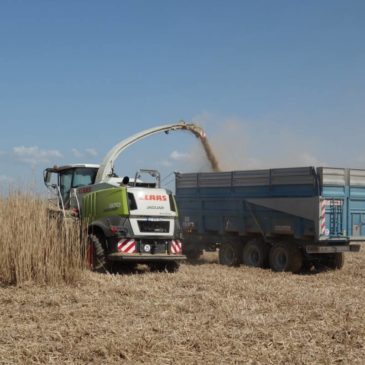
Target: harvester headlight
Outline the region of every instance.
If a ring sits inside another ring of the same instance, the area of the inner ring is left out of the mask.
[[[144,250],[144,252],[149,253],[151,252],[151,245],[149,244],[145,244],[143,248]]]

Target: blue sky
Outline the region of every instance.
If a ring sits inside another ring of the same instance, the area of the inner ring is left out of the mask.
[[[193,121],[204,127],[223,167],[227,169],[260,168],[305,165],[320,165],[365,167],[365,41],[365,2],[361,0],[215,1],[103,1],[87,0],[39,1],[1,0],[0,8],[0,186],[41,180],[42,169],[48,166],[80,162],[100,163],[104,155],[118,141],[144,129],[181,120]],[[173,171],[205,171],[207,166],[198,141],[191,134],[177,133],[155,136],[138,143],[123,154],[117,162],[118,174],[131,175],[139,168],[159,168],[165,177]]]

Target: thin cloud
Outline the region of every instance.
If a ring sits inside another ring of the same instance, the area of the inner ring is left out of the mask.
[[[4,184],[5,183],[11,183],[15,180],[11,177],[6,175],[0,175],[0,183]]]
[[[97,150],[93,148],[86,148],[85,151],[87,154],[93,157],[96,157],[98,154]]]
[[[316,166],[324,166],[328,164],[321,160],[307,152],[303,152],[305,153],[300,154],[298,158],[298,161],[305,165]]]
[[[177,168],[178,170],[180,167],[180,165],[189,165],[189,163],[188,162],[192,160],[192,156],[190,153],[186,153],[175,150],[169,154],[167,158],[162,160],[158,162],[159,165],[166,168],[170,168],[173,166]]]
[[[160,162],[160,166],[161,165],[165,167],[169,167],[172,166],[172,162],[168,160],[164,160]]]
[[[183,153],[176,150],[174,150],[169,156],[171,160],[176,161],[182,161],[187,160],[191,157],[190,154],[186,153]]]
[[[72,150],[71,150],[74,157],[79,158],[85,157],[86,158],[92,157],[96,157],[98,154],[97,150],[93,148],[87,148],[82,151],[76,148],[72,148]]]
[[[27,146],[18,146],[13,148],[13,154],[16,160],[27,164],[36,165],[44,163],[49,163],[52,159],[57,158],[61,158],[63,157],[60,151],[56,150],[48,150],[42,149],[37,146],[25,147]]]
[[[74,157],[79,158],[83,157],[83,153],[78,150],[79,149],[73,148],[72,149],[72,155],[73,153]]]
[[[191,156],[189,153],[185,153],[175,150],[171,152],[167,159],[165,159],[159,162],[159,163],[161,166],[170,168],[171,166],[175,166],[180,163],[184,164],[188,162],[187,161],[191,160]]]

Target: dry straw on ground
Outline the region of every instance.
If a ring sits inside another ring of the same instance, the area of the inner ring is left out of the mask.
[[[183,264],[178,274],[152,273],[142,267],[139,272],[119,275],[98,274],[85,271],[79,280],[67,286],[62,279],[59,285],[34,285],[29,282],[21,285],[0,288],[0,364],[230,364],[363,364],[365,357],[365,305],[365,252],[346,255],[347,262],[342,270],[303,275],[274,273],[268,270],[253,269],[245,267],[229,268],[218,265],[215,254],[207,255],[195,265]]]
[[[365,259],[364,253],[350,255],[343,271],[325,272],[313,275],[297,275],[273,273],[268,270],[244,268],[227,268],[212,262],[201,261],[198,265],[182,265],[181,270],[175,274],[141,272],[137,274],[111,275],[86,273],[79,285],[52,287],[27,285],[0,289],[0,363],[7,364],[91,364],[318,364],[363,364],[365,356],[364,338]]]

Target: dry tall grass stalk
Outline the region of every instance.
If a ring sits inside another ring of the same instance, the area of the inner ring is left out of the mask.
[[[61,282],[72,283],[79,279],[83,265],[79,239],[79,231],[77,226],[69,226],[48,218],[47,205],[41,198],[29,193],[10,193],[8,197],[0,199],[0,283],[8,285],[18,285],[28,281],[40,284],[56,284]]]

